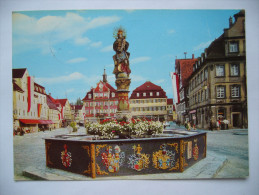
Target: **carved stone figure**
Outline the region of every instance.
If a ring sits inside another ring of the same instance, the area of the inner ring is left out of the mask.
[[[113,73],[114,74],[116,75],[116,79],[118,77],[120,73],[126,73],[126,74],[128,78],[131,71],[129,67],[129,58],[130,54],[131,53],[127,52],[129,45],[129,44],[126,40],[126,35],[125,30],[124,30],[121,28],[119,28],[117,32],[116,39],[113,45],[113,48],[116,53],[113,57],[114,63],[115,65]]]

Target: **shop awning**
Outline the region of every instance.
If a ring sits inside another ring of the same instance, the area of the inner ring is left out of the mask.
[[[19,119],[20,121],[21,122],[25,124],[53,124],[55,123],[51,120],[43,120],[29,119]]]
[[[39,120],[31,119],[19,119],[20,121],[21,122],[25,124],[40,124],[40,121]]]
[[[53,124],[53,121],[49,120],[39,120],[40,124]]]

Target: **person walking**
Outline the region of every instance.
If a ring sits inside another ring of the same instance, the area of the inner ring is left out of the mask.
[[[219,119],[217,121],[217,129],[219,132],[220,128],[221,123]]]

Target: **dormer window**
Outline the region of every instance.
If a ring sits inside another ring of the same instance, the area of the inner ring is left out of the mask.
[[[195,72],[196,68],[195,63],[193,66],[193,72]]]
[[[233,42],[235,41],[229,43],[229,51],[230,53],[234,53],[239,51],[238,46],[238,42],[237,41]]]

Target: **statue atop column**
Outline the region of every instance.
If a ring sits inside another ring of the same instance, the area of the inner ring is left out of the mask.
[[[114,67],[113,74],[115,74],[116,79],[115,83],[117,87],[118,101],[117,114],[116,112],[117,116],[118,119],[123,118],[127,118],[127,120],[131,119],[131,115],[129,107],[129,102],[128,98],[129,88],[131,81],[130,77],[129,76],[131,72],[129,64],[129,60],[130,54],[127,50],[128,50],[129,44],[126,40],[126,31],[121,27],[114,31],[114,35],[115,41],[113,45],[113,48],[116,53],[113,57],[114,63]]]
[[[129,65],[129,60],[130,54],[131,53],[127,52],[129,45],[129,44],[126,40],[126,33],[124,29],[120,27],[118,30],[115,30],[115,39],[116,39],[113,45],[113,48],[116,53],[113,57],[114,63],[115,65],[113,73],[114,74],[116,75],[116,79],[118,77],[120,73],[126,73],[128,78],[131,71]]]

